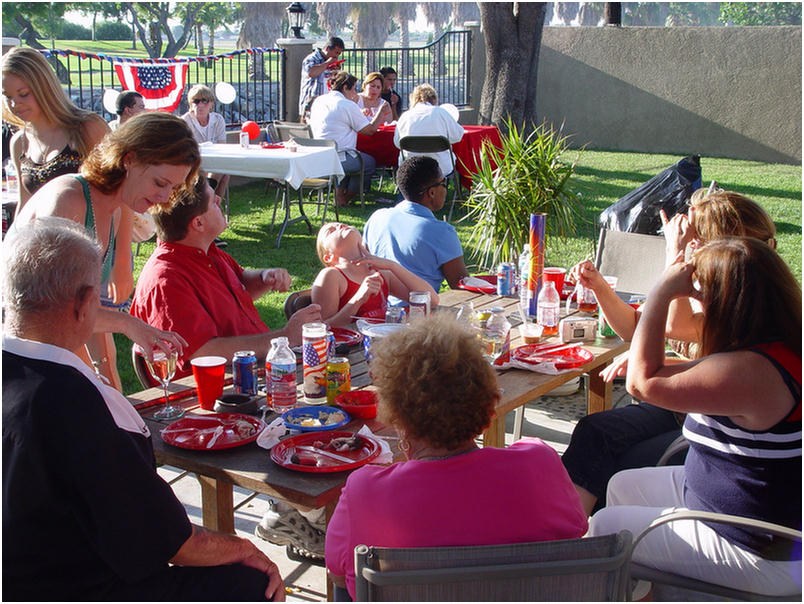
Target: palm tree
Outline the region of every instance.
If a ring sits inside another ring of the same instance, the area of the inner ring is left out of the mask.
[[[352,3],[334,2],[316,2],[315,6],[318,17],[318,21],[319,25],[326,33],[327,38],[335,36],[345,27],[352,7]]]
[[[285,15],[285,9],[283,4],[274,2],[241,2],[241,8],[243,15],[243,23],[237,41],[237,48],[241,49],[255,47],[275,47],[275,40],[281,35],[282,21]],[[249,56],[248,70],[250,79],[259,80],[265,79],[265,67],[262,53],[256,53]]]
[[[412,2],[396,2],[394,5],[394,18],[400,28],[400,46],[404,49],[410,47],[409,32],[409,22],[415,20],[416,16],[416,3]],[[409,77],[413,75],[413,69],[408,50],[403,50],[400,54],[397,66],[397,72],[400,77]]]
[[[353,24],[353,37],[357,46],[364,48],[383,48],[388,37],[390,24],[394,8],[391,3],[377,3],[362,2],[354,4],[350,14]],[[366,52],[363,68],[364,74],[378,70],[377,64],[378,60],[376,52]]]
[[[443,33],[443,29],[450,19],[452,12],[452,4],[447,2],[421,2],[419,5],[428,23],[434,26],[434,40],[437,40]],[[433,58],[432,65],[432,76],[434,79],[445,74],[446,66],[443,53],[443,46],[438,46]]]

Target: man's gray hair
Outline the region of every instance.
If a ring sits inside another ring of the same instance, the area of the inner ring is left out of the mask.
[[[4,253],[2,276],[4,304],[6,311],[18,314],[39,313],[55,310],[72,301],[80,289],[87,286],[99,287],[101,272],[101,247],[80,225],[70,220],[56,217],[42,217],[16,229],[11,238],[7,238],[3,245]]]

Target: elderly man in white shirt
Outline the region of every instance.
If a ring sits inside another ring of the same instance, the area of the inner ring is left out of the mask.
[[[400,148],[400,140],[406,136],[444,136],[452,144],[459,142],[464,134],[464,129],[446,110],[438,106],[438,97],[434,88],[429,84],[425,83],[415,87],[410,96],[410,109],[401,115],[396,126],[394,138],[395,145]],[[447,179],[452,173],[454,156],[450,150],[440,152],[423,154],[419,153],[408,152],[406,156],[426,155],[437,160],[442,173]],[[399,164],[404,159],[400,153]]]
[[[357,105],[356,77],[346,72],[339,72],[330,79],[331,91],[316,98],[312,105],[309,123],[315,138],[324,138],[336,141],[340,161],[346,175],[336,188],[336,203],[340,206],[344,206],[359,192],[362,185],[360,177],[348,174],[360,169],[360,155],[363,159],[364,175],[369,178],[377,165],[373,157],[356,149],[357,134],[373,135],[377,130],[390,116],[390,108],[385,104],[370,122]]]

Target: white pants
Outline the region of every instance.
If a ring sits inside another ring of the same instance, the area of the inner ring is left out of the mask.
[[[790,595],[801,591],[801,561],[769,561],[738,547],[721,536],[702,522],[691,520],[678,520],[655,528],[637,546],[633,559],[640,564],[713,583],[767,595]],[[590,519],[589,536],[606,535],[626,528],[636,537],[658,516],[676,509],[685,509],[683,496],[684,466],[669,466],[625,470],[614,475],[608,484],[607,505]]]

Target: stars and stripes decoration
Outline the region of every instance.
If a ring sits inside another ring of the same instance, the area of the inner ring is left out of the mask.
[[[121,84],[125,90],[135,90],[143,96],[144,103],[146,110],[156,110],[168,112],[173,112],[178,106],[181,100],[185,84],[188,67],[187,63],[161,64],[157,65],[146,63],[115,63],[114,67]]]
[[[329,344],[325,337],[319,340],[309,341],[305,341],[302,348],[304,387],[304,392],[305,396],[313,398],[319,398],[326,395],[326,370],[327,356]]]

